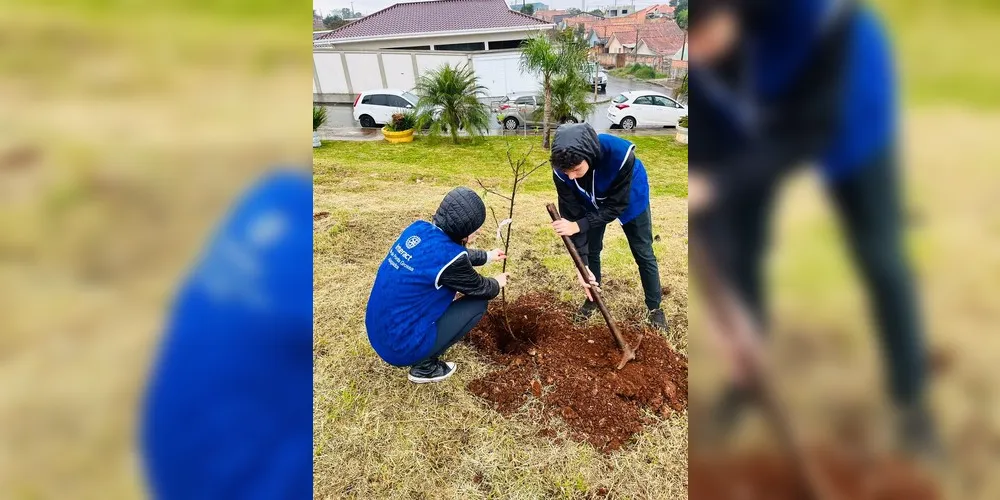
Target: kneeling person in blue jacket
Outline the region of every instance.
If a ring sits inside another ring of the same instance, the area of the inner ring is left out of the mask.
[[[590,281],[599,283],[601,278],[600,257],[606,225],[617,219],[621,224],[638,267],[648,313],[647,320],[656,327],[665,330],[667,326],[664,314],[660,308],[661,294],[658,266],[652,246],[653,240],[648,181],[643,164],[635,155],[635,145],[629,141],[610,134],[598,134],[590,124],[565,124],[556,130],[552,148],[551,160],[555,185],[557,189],[561,218],[551,224],[559,236],[570,236],[582,260],[587,264],[591,274]],[[587,297],[577,316],[582,319],[590,317],[598,307],[591,299],[588,285],[581,278]]]
[[[456,368],[456,363],[440,361],[440,356],[469,332],[482,318],[486,311],[488,301],[496,297],[507,283],[508,273],[502,273],[493,278],[483,277],[472,267],[507,258],[500,248],[488,251],[466,248],[486,219],[485,205],[479,196],[470,188],[460,187],[449,192],[442,201],[431,222],[419,220],[407,227],[392,245],[378,271],[366,309],[366,326],[370,343],[378,355],[391,366],[410,366],[408,378],[413,383],[439,382],[451,376]],[[464,296],[456,301],[456,293]]]

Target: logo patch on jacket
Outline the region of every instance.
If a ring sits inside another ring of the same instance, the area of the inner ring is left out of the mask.
[[[417,236],[411,236],[406,240],[405,245],[407,249],[412,249],[416,246],[421,242],[421,239]]]

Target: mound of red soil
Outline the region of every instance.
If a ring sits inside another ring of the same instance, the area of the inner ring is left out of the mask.
[[[692,454],[689,465],[689,499],[694,500],[799,500],[811,497],[789,458],[779,455],[762,451],[728,455],[705,456]],[[935,500],[941,497],[935,482],[909,463],[888,457],[875,458],[862,462],[848,454],[829,450],[814,450],[811,454],[822,476],[828,500]]]
[[[620,448],[648,424],[687,408],[687,358],[673,350],[658,332],[647,330],[635,358],[620,371],[615,369],[621,354],[605,325],[575,326],[570,319],[571,310],[548,295],[536,293],[521,296],[504,310],[499,300],[492,303],[488,314],[468,336],[467,341],[476,349],[502,368],[470,383],[467,388],[504,414],[513,413],[533,397],[542,401],[542,422],[558,417],[570,427],[573,440],[586,441],[605,453]],[[624,324],[619,325],[627,341],[633,345],[641,332],[637,326]],[[542,435],[553,435],[551,430],[543,429]]]

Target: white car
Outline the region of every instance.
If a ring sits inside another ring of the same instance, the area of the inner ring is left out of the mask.
[[[677,126],[680,118],[688,114],[687,106],[661,93],[650,91],[630,91],[619,95],[612,100],[608,110],[608,117],[613,127],[619,127],[630,130],[640,127],[656,127]]]
[[[606,73],[602,70],[597,70],[597,85],[602,93],[606,91],[608,78]],[[594,85],[595,75],[594,67],[590,66],[585,72],[586,76],[586,80],[590,88],[593,89]]]
[[[393,114],[414,111],[417,105],[418,97],[409,92],[395,89],[382,89],[363,92],[359,94],[354,103],[353,112],[354,119],[360,123],[362,127],[370,128],[380,126],[391,122]]]

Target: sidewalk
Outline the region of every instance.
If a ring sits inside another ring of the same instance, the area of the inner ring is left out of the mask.
[[[321,141],[380,141],[384,139],[381,129],[364,129],[356,127],[340,127],[338,128],[322,128],[318,131]],[[641,136],[666,135],[675,135],[676,129],[664,128],[662,129],[642,129],[631,131],[616,129],[602,130],[599,132],[622,136],[636,135]],[[534,129],[511,131],[507,131],[500,129],[492,129],[487,136],[540,136],[542,133],[540,129]],[[417,140],[427,136],[420,133],[416,133]],[[460,130],[459,135],[466,138],[468,133]]]

